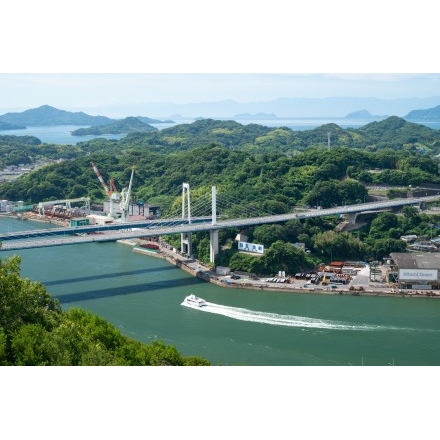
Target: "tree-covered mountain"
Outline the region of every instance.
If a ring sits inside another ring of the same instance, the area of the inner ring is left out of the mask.
[[[410,112],[405,116],[404,115],[404,119],[410,120],[427,121],[436,121],[440,120],[440,105],[433,108],[426,109],[414,110]]]
[[[334,124],[327,124],[316,129],[296,132],[284,127],[274,129],[253,124],[244,126],[234,121],[202,120],[149,133],[132,133],[119,140],[95,139],[57,150],[53,145],[3,146],[2,157],[17,160],[17,152],[26,149],[29,159],[46,154],[66,156],[63,162],[44,166],[12,182],[0,184],[0,199],[25,201],[26,205],[44,201],[89,196],[96,202],[103,201],[106,196],[90,164],[92,159],[98,166],[105,182],[112,176],[119,190],[128,184],[134,164],[136,169],[131,200],[160,205],[163,216],[174,215],[181,206],[181,190],[183,181],[191,185],[191,201],[197,204],[197,199],[215,184],[219,194],[231,201],[228,207],[222,207],[221,216],[239,217],[250,211],[280,214],[291,212],[298,205],[304,205],[328,207],[363,202],[368,195],[366,185],[389,185],[414,188],[425,183],[440,185],[437,160],[433,156],[439,152],[440,133],[434,130],[393,117],[384,121],[371,123],[361,129],[343,129]],[[311,262],[292,252],[288,244],[298,241],[305,242],[316,258],[327,252],[329,239],[342,255],[363,259],[382,249],[396,251],[403,243],[397,239],[404,232],[416,230],[414,225],[385,229],[366,245],[350,236],[323,234],[332,230],[338,222],[335,218],[328,221],[307,221],[306,226],[293,223],[249,228],[249,235],[268,247],[275,246],[268,254],[273,259],[254,260],[235,255],[235,249],[221,254],[222,261],[218,264],[258,273],[271,273],[279,261],[289,261],[289,270],[307,266]],[[209,239],[201,235],[195,241],[195,251],[202,259],[209,258]],[[420,220],[417,231],[426,232],[429,221]],[[225,232],[222,245],[234,240]],[[279,236],[285,243],[274,245]]]
[[[235,149],[243,149],[245,145],[253,145],[259,136],[267,134],[274,129],[255,124],[243,125],[234,121],[222,121],[210,119],[201,119],[189,124],[181,124],[158,131],[147,133],[132,133],[121,139],[120,146],[125,147],[147,149],[154,152],[167,153],[175,151],[182,151],[189,150],[196,147],[213,143]]]
[[[440,131],[393,116],[381,121],[375,121],[357,129],[349,128],[344,129],[333,123],[323,125],[311,130],[303,130],[295,131],[287,127],[268,127],[256,124],[243,125],[235,121],[223,121],[208,119],[199,120],[189,124],[182,124],[149,133],[133,133],[125,137],[118,143],[118,147],[125,147],[145,149],[156,152],[166,153],[191,149],[195,147],[212,143],[245,151],[252,154],[267,154],[275,152],[293,155],[312,147],[317,148],[338,147],[347,147],[374,151],[386,148],[390,148],[398,150],[423,150],[429,153],[440,153]]]
[[[41,146],[35,151],[30,151],[26,145],[15,137],[4,138],[0,143],[8,145],[9,150],[23,144],[23,150],[29,151],[29,156],[41,158],[45,154],[49,154],[51,159],[73,158],[100,152],[113,155],[135,150],[145,152],[163,154],[185,151],[212,144],[243,152],[251,156],[259,154],[280,154],[291,157],[311,149],[324,149],[339,147],[368,151],[402,151],[406,154],[419,153],[429,156],[440,154],[440,130],[435,130],[422,125],[409,122],[397,117],[391,117],[381,121],[375,121],[357,129],[348,128],[344,129],[335,124],[326,124],[311,130],[295,131],[287,127],[268,127],[256,124],[243,125],[234,121],[221,121],[209,119],[198,120],[190,124],[182,124],[160,130],[152,129],[148,132],[138,131],[139,127],[146,128],[135,118],[127,118],[123,121],[134,121],[135,130],[119,140],[110,140],[99,138],[79,143],[69,148],[61,146],[53,146],[49,149],[45,146]],[[119,131],[98,128],[94,133],[124,132],[130,130],[128,126],[122,126],[115,126]],[[91,133],[87,130],[79,133]]]
[[[362,140],[355,142],[361,147],[367,147],[372,150],[376,150],[384,148],[407,149],[422,149],[426,152],[436,152],[440,147],[440,130],[432,129],[423,125],[410,122],[396,116],[392,116],[382,121],[377,121],[364,125],[355,131],[362,136]]]
[[[48,105],[44,105],[37,108],[28,110],[21,112],[12,112],[4,114],[0,116],[0,122],[29,126],[48,125],[102,125],[114,122],[114,120],[104,116],[90,116],[83,112],[71,112],[57,109]]]
[[[157,131],[156,128],[139,120],[138,118],[134,117],[129,117],[109,124],[103,125],[98,125],[86,128],[81,128],[73,131],[70,133],[74,136],[93,135],[116,134],[122,134],[136,132],[146,133],[145,132]]]

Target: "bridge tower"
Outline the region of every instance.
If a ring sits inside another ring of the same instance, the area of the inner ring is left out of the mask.
[[[219,251],[218,236],[218,229],[214,229],[210,230],[210,262],[214,264],[215,258]],[[212,226],[216,225],[216,188],[214,185],[212,188]]]
[[[185,215],[187,211],[188,224],[192,223],[191,222],[190,201],[190,188],[188,183],[183,183],[182,188],[182,219],[185,219]],[[187,254],[190,258],[192,255],[192,232],[186,233],[181,233],[181,252]]]
[[[132,185],[135,167],[133,166],[130,180],[128,190],[127,188],[123,188],[120,195],[121,196],[120,207],[120,208],[122,212],[121,218],[121,222],[126,222],[129,214],[129,204],[131,199],[131,195]]]

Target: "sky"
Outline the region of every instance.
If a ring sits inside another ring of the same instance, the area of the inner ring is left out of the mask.
[[[155,102],[191,103],[230,100],[241,102],[269,101],[282,97],[320,98],[338,96],[371,97],[386,99],[440,96],[440,77],[437,66],[435,44],[437,40],[435,14],[427,14],[424,8],[430,2],[419,0],[417,10],[411,5],[399,5],[398,15],[394,6],[377,0],[371,0],[359,10],[354,10],[353,2],[345,0],[310,0],[303,5],[290,5],[282,0],[243,2],[224,0],[221,5],[199,0],[157,2],[153,5],[137,0],[107,1],[104,8],[89,1],[79,0],[67,8],[55,0],[19,0],[2,6],[2,23],[0,37],[3,41],[0,74],[0,112],[20,111],[46,104],[66,110],[83,110],[120,104]]]
[[[69,111],[105,110],[108,106],[124,105],[154,102],[190,103],[229,100],[240,102],[271,101],[281,97],[322,98],[338,96],[353,97],[373,97],[385,99],[440,96],[440,74],[335,74],[241,73],[108,73],[0,73],[0,112],[20,111],[46,104]]]

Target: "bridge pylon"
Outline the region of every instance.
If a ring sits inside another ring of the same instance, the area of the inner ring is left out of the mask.
[[[218,234],[218,229],[212,229],[210,232],[210,262],[213,263],[215,262],[215,256],[219,253]],[[212,188],[212,223],[213,227],[217,223],[216,216],[216,188],[214,185]]]
[[[187,212],[188,223],[191,223],[190,198],[190,187],[188,183],[182,183],[182,219],[186,219],[185,218]],[[181,233],[181,252],[188,255],[190,258],[192,255],[192,232],[186,233]]]

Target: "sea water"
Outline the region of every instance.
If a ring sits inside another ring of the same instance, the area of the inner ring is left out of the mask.
[[[124,334],[147,343],[157,339],[175,346],[182,354],[200,356],[207,359],[214,365],[277,366],[333,366],[440,365],[440,300],[435,298],[377,297],[279,292],[225,288],[201,280],[190,275],[164,260],[132,252],[132,246],[119,243],[86,243],[83,244],[0,252],[1,259],[17,254],[21,257],[21,276],[44,284],[51,295],[58,298],[63,308],[78,307],[92,311],[110,321]],[[28,229],[42,229],[41,223],[0,217],[0,232]],[[181,306],[183,299],[192,292],[208,302],[208,308],[196,309]]]

